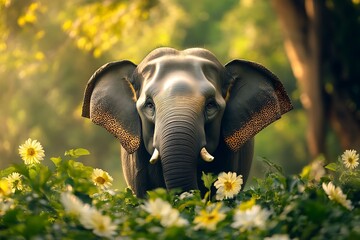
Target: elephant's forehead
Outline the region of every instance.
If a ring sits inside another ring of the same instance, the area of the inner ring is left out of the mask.
[[[149,64],[150,68],[146,68],[150,72],[149,76],[151,76],[155,81],[170,82],[164,85],[166,88],[169,84],[173,85],[175,82],[181,85],[185,85],[194,86],[195,82],[200,82],[206,80],[208,76],[218,76],[222,66],[219,67],[216,63],[206,59],[194,56],[165,56],[158,59],[152,60]]]
[[[154,59],[147,63],[147,65],[151,65],[155,67],[156,69],[164,71],[170,71],[178,69],[179,70],[184,70],[189,71],[199,69],[199,70],[204,66],[211,66],[215,68],[221,68],[222,66],[210,60],[201,57],[193,56],[182,55],[179,55],[175,56],[163,56],[156,59]]]
[[[197,86],[196,81],[193,81],[186,73],[182,72],[176,72],[173,74],[177,77],[171,77],[165,81],[164,82],[163,87],[163,91],[168,91],[172,92],[173,91],[179,93],[193,93]]]
[[[200,94],[205,93],[208,95],[212,95],[216,91],[214,87],[220,79],[221,65],[219,66],[214,62],[207,59],[195,56],[163,56],[152,60],[143,68],[142,75],[144,79],[145,86],[144,89],[147,95],[156,95],[161,93],[170,95],[174,94],[181,95],[193,94],[197,93]]]

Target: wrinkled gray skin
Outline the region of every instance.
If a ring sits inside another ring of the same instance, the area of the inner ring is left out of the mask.
[[[253,157],[254,142],[253,138],[255,134],[292,108],[289,98],[277,77],[261,65],[243,60],[234,60],[223,66],[212,53],[204,49],[194,48],[180,51],[170,48],[159,48],[150,53],[138,66],[129,61],[120,61],[106,64],[94,73],[86,88],[83,107],[83,116],[91,118],[93,122],[103,127],[118,138],[122,146],[121,152],[123,170],[127,183],[138,197],[143,197],[147,191],[159,187],[170,189],[180,188],[184,191],[200,189],[203,194],[205,190],[201,180],[201,172],[216,174],[231,171],[243,175],[244,183],[247,180]],[[203,147],[215,158],[212,162],[205,162],[199,153]],[[156,148],[159,153],[158,161],[153,165],[149,161]]]

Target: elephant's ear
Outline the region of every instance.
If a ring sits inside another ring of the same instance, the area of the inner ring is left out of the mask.
[[[133,153],[139,148],[140,142],[140,130],[141,132],[140,120],[136,108],[136,95],[134,87],[136,84],[131,81],[136,65],[129,61],[119,61],[106,64],[100,68],[93,74],[88,83],[85,92],[82,110],[82,116],[89,118],[95,123],[103,127],[117,138],[120,140],[121,145],[125,148],[128,153]]]
[[[263,66],[252,62],[241,60],[234,60],[225,65],[226,70],[231,80],[225,81],[228,89],[226,98],[227,102],[222,123],[222,128],[226,144],[232,151],[238,151],[242,145],[254,136],[260,131],[268,125],[281,117],[281,115],[292,109],[290,100],[284,89],[283,85],[275,75]]]

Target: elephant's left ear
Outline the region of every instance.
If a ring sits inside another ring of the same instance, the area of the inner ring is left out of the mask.
[[[100,68],[93,74],[88,83],[85,91],[82,112],[82,116],[89,118],[95,123],[103,127],[117,138],[128,153],[133,153],[139,148],[140,144],[141,123],[136,108],[136,89],[138,84],[132,77],[137,66],[131,62],[126,60],[122,61],[112,62],[105,65]]]
[[[281,115],[291,110],[292,106],[289,98],[282,84],[276,76],[262,65],[252,62],[241,60],[234,60],[225,65],[229,79],[225,80],[229,85],[226,98],[227,102],[222,123],[222,128],[226,144],[232,151],[238,151],[242,145],[271,123],[279,119]]]

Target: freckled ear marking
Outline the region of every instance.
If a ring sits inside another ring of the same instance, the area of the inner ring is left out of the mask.
[[[231,150],[235,152],[239,151],[240,147],[259,132],[264,128],[281,117],[281,113],[279,105],[275,99],[269,99],[262,109],[252,115],[251,119],[244,123],[241,128],[235,131],[229,136],[225,136],[225,141],[227,145]]]
[[[135,136],[137,135],[132,134],[125,129],[118,120],[117,120],[108,113],[103,111],[99,108],[92,108],[91,111],[91,119],[94,123],[103,127],[117,138],[118,138],[121,144],[126,150],[129,154],[133,153],[139,148],[140,144],[140,136]]]

